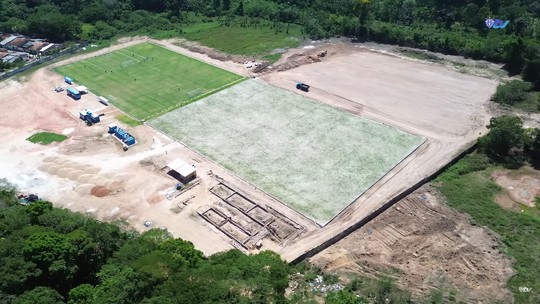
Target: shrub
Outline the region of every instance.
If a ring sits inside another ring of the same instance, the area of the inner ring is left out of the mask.
[[[518,80],[514,80],[507,83],[498,86],[497,90],[492,99],[496,102],[502,104],[509,105],[513,105],[519,102],[525,101],[528,95],[529,91],[532,87],[531,83],[525,82]]]

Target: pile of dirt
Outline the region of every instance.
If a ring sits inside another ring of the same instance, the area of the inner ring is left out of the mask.
[[[96,186],[95,186],[90,190],[90,194],[97,197],[103,197],[108,196],[111,192],[112,191],[104,186],[98,185]]]

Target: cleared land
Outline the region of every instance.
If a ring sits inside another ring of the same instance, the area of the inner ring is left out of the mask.
[[[143,43],[103,55],[90,58],[64,66],[57,67],[55,71],[65,76],[71,77],[79,84],[85,85],[95,94],[107,97],[119,108],[138,119],[145,120],[188,103],[201,97],[221,89],[242,79],[243,77],[230,72],[166,49],[151,43]]]
[[[320,224],[325,224],[417,148],[424,139],[385,125],[368,120],[252,79],[190,105],[151,120],[150,124],[191,147],[244,178]]]
[[[369,277],[392,276],[400,286],[412,291],[415,297],[425,296],[433,292],[436,287],[446,300],[438,303],[512,303],[512,296],[505,283],[514,273],[511,267],[511,261],[500,251],[504,249],[500,237],[489,230],[470,223],[470,218],[466,215],[448,207],[444,204],[439,192],[426,185],[418,191],[408,196],[380,215],[374,220],[310,259],[316,265],[331,273],[350,275],[360,275]]]

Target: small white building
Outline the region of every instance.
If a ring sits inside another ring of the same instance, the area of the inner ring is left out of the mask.
[[[78,86],[74,88],[82,94],[84,94],[88,93],[88,90],[86,86]]]
[[[167,173],[181,182],[186,183],[196,178],[196,170],[195,166],[191,165],[180,159],[176,159],[170,163],[166,166],[170,169]]]

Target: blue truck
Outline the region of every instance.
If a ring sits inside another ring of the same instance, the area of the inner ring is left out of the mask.
[[[72,83],[73,85],[73,80],[69,77],[65,76],[64,79],[65,82],[71,85]]]
[[[66,89],[67,95],[76,100],[79,100],[81,97],[81,93],[77,90],[73,88],[68,88]]]
[[[80,111],[79,114],[80,119],[84,121],[88,126],[90,126],[96,123],[100,122],[100,117],[105,115],[106,114],[101,114],[97,115],[94,113],[86,109],[84,111]]]

